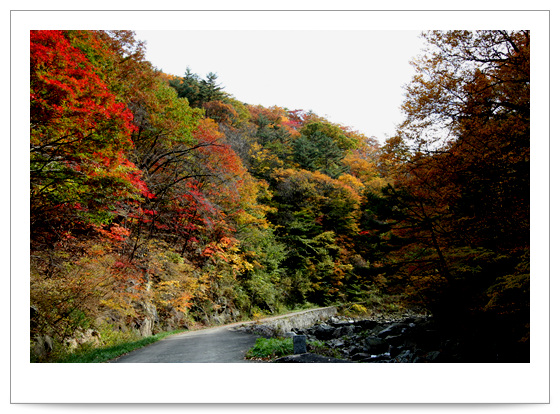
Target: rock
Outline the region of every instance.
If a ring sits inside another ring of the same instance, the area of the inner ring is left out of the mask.
[[[424,359],[429,362],[432,362],[437,360],[441,353],[440,351],[431,351],[426,354],[425,353]]]
[[[296,335],[306,335],[308,344],[312,341],[319,340],[323,342],[330,353],[336,349],[337,354],[356,362],[375,363],[395,362],[400,363],[451,362],[460,361],[459,354],[461,350],[456,342],[451,341],[445,342],[449,338],[436,328],[431,318],[418,314],[411,313],[402,315],[377,315],[369,319],[351,321],[348,317],[332,317],[312,326],[292,326],[287,330],[272,329],[272,325],[254,326],[250,329],[255,333],[263,335],[268,328],[270,336],[277,336],[291,330]],[[278,362],[306,362],[309,353],[297,355],[296,360],[287,360]],[[328,358],[322,361],[327,362]]]
[[[371,354],[361,352],[353,355],[352,354],[351,360],[354,361],[361,361],[371,358]]]
[[[140,333],[142,337],[148,337],[152,335],[153,329],[153,320],[149,318],[145,318],[142,322],[139,328]]]
[[[395,362],[406,363],[408,363],[413,362],[414,356],[414,355],[411,351],[407,349],[401,353],[395,358],[394,359]]]
[[[70,338],[65,341],[66,343],[67,348],[70,350],[75,350],[77,347],[78,349],[78,341],[74,338]]]
[[[353,325],[363,330],[368,329],[372,329],[374,328],[379,324],[376,322],[377,321],[365,319],[367,320],[362,320],[358,321]]]
[[[38,318],[39,314],[38,309],[34,306],[30,306],[30,329],[32,332],[36,330],[38,328],[38,324],[36,318]]]
[[[80,330],[76,331],[72,337],[65,339],[64,343],[66,347],[70,350],[75,350],[81,345],[88,342],[91,339],[93,330],[89,329],[88,331],[84,332]]]
[[[311,353],[303,353],[305,354],[291,355],[279,358],[272,362],[279,363],[350,363],[351,361],[344,360],[331,357],[327,357]]]
[[[402,342],[403,339],[402,336],[392,335],[388,335],[390,336],[385,337],[385,341],[390,345],[396,345]]]
[[[324,340],[332,339],[335,328],[329,325],[325,324],[319,324],[314,330],[314,335],[317,339]]]
[[[136,322],[137,328],[143,337],[147,337],[152,335],[154,326],[159,322],[159,318],[158,314],[157,309],[153,303],[147,302],[138,302],[134,304],[134,305],[140,315],[143,315],[143,319]]]
[[[331,321],[330,324],[331,325],[336,328],[347,326],[354,326],[354,323],[348,320],[338,320],[336,321]]]
[[[340,324],[344,324],[349,323],[346,321],[341,317],[337,315],[335,315],[330,317],[329,322],[331,325],[336,326]]]
[[[363,347],[357,346],[352,346],[347,349],[347,353],[350,355],[354,355],[365,351],[367,350]]]
[[[80,331],[75,334],[74,337],[67,341],[70,347],[74,347],[74,341],[76,346],[81,345],[87,343],[91,343],[95,345],[95,346],[99,345],[101,341],[101,337],[98,331],[92,329],[88,329],[85,331]]]
[[[360,362],[387,362],[391,360],[391,358],[389,354],[385,353],[385,354],[376,355],[372,355],[367,358],[364,359]]]
[[[397,346],[399,347],[391,347],[390,350],[390,354],[391,358],[395,358],[396,357],[406,349],[402,346]]]
[[[391,335],[398,335],[402,334],[404,329],[405,329],[409,326],[408,325],[403,323],[397,323],[391,325],[383,330],[377,334],[378,337],[383,338],[384,338]]]
[[[163,331],[172,331],[179,328],[185,329],[189,329],[189,322],[186,317],[184,312],[181,312],[169,305],[165,310],[165,317],[159,317],[159,328]]]
[[[371,337],[368,337],[365,342],[366,347],[368,351],[372,354],[382,354],[388,351],[389,349],[389,343],[383,339],[375,336]]]
[[[335,348],[339,348],[344,346],[345,344],[346,343],[342,340],[338,339],[334,339],[334,340],[329,341],[328,345],[331,347]]]
[[[342,336],[346,336],[351,335],[354,331],[354,327],[351,325],[344,325],[334,329],[332,336],[335,338],[341,338]]]
[[[40,358],[46,357],[48,353],[52,352],[54,344],[53,343],[53,339],[48,335],[40,335],[35,337],[34,344],[32,348],[35,355]]]

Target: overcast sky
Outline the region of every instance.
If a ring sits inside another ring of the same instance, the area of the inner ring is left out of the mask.
[[[369,136],[374,136],[382,142],[386,136],[391,136],[402,117],[400,106],[403,100],[403,85],[409,82],[414,72],[409,61],[421,52],[422,42],[417,31],[299,31],[141,31],[136,31],[137,39],[146,41],[146,57],[154,66],[168,74],[183,75],[187,66],[202,77],[211,72],[217,73],[220,85],[237,99],[245,103],[267,106],[275,105],[292,109],[312,110],[319,115],[327,117],[330,121],[348,126]]]

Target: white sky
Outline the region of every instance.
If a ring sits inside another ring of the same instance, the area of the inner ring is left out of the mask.
[[[394,127],[402,118],[400,107],[403,100],[403,86],[411,80],[413,69],[409,62],[415,55],[419,54],[422,43],[418,31],[229,31],[152,31],[136,30],[137,39],[146,41],[146,57],[153,65],[169,74],[183,75],[187,66],[203,78],[209,72],[217,73],[219,82],[227,92],[244,103],[267,106],[275,105],[292,109],[312,110],[319,115],[327,117],[330,121],[348,126],[369,136],[374,136],[381,141],[394,132]]]

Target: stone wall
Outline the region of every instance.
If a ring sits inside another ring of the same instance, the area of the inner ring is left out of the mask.
[[[242,325],[239,329],[246,329],[258,334],[269,337],[276,336],[280,336],[297,329],[305,329],[314,325],[318,322],[324,321],[329,319],[337,314],[337,307],[328,307],[298,312],[293,314],[280,316],[271,318],[267,318],[265,324],[258,321],[246,325]]]

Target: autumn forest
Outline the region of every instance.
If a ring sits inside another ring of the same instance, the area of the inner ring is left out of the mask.
[[[483,339],[486,345],[506,349],[507,362],[529,362],[529,261],[530,35],[528,31],[437,31],[423,33],[426,52],[412,63],[417,73],[408,83],[402,108],[406,117],[394,136],[382,143],[344,125],[300,108],[268,107],[241,102],[222,87],[216,73],[201,75],[186,67],[183,77],[163,73],[145,59],[145,44],[131,31],[30,31],[30,242],[31,345],[48,336],[52,354],[70,344],[76,333],[92,329],[105,335],[141,335],[247,320],[312,306],[357,303],[371,311],[391,300],[392,307],[422,309],[441,324]],[[33,355],[34,361],[49,361],[52,355]]]

